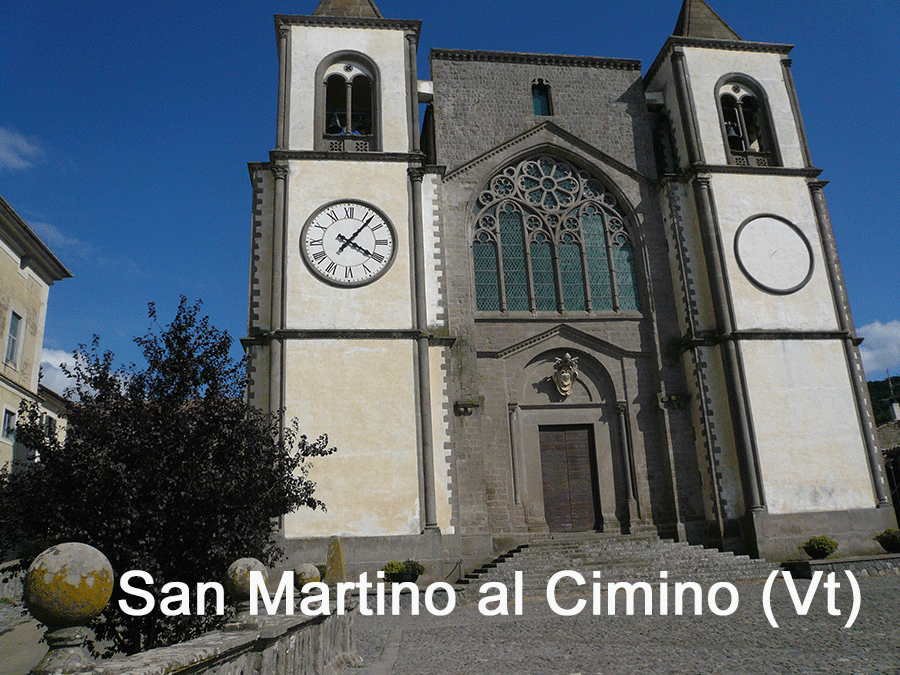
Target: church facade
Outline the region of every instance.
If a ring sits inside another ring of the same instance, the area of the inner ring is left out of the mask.
[[[329,510],[286,514],[282,532],[290,551],[317,551],[330,536],[340,535],[351,563],[410,557],[447,562],[475,559],[514,542],[571,532],[649,533],[777,559],[796,557],[797,545],[811,535],[828,534],[848,553],[875,550],[871,536],[894,524],[855,335],[818,169],[812,164],[785,45],[744,41],[702,0],[684,0],[675,30],[643,77],[639,60],[433,49],[427,79],[416,71],[419,22],[383,18],[372,0],[323,0],[311,16],[276,16],[280,68],[276,147],[266,162],[249,164],[254,197],[248,350],[251,403],[296,417],[305,433],[327,432],[339,452],[318,461],[310,474]]]

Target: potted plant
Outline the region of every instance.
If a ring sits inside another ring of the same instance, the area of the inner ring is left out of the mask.
[[[388,563],[382,568],[388,581],[395,582],[415,582],[420,575],[424,572],[424,568],[418,561],[412,560],[407,560],[403,562],[397,561],[392,561]]]
[[[838,543],[826,536],[814,536],[799,546],[813,559],[817,560],[826,558],[838,549]]]
[[[900,530],[891,528],[875,536],[874,539],[889,553],[900,553]]]

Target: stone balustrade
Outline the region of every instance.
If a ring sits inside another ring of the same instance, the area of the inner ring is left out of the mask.
[[[352,628],[354,611],[341,615],[311,617],[301,616],[250,616],[247,610],[250,570],[266,570],[259,561],[248,559],[237,560],[226,573],[226,587],[239,609],[236,619],[222,630],[210,632],[190,641],[129,656],[98,662],[91,658],[84,646],[88,625],[108,604],[113,588],[113,573],[110,564],[100,551],[84,544],[68,543],[49,548],[36,558],[25,575],[24,600],[32,615],[47,626],[46,639],[50,650],[30,675],[162,675],[187,672],[198,675],[213,673],[217,675],[337,675],[347,666],[362,665],[353,645]]]

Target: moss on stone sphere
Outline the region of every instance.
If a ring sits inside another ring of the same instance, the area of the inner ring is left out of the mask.
[[[113,590],[114,578],[112,566],[106,557],[97,549],[82,543],[65,543],[48,548],[33,561],[26,574],[24,582],[24,601],[31,614],[44,625],[55,627],[67,627],[85,625],[102,612],[109,602]]]
[[[257,571],[261,572],[266,583],[268,582],[268,573],[266,567],[258,560],[254,558],[243,558],[236,561],[230,565],[226,573],[225,582],[225,589],[231,598],[238,602],[244,602],[250,600],[250,571]]]
[[[318,568],[314,565],[309,563],[305,563],[297,566],[294,570],[294,584],[297,589],[301,589],[306,583],[314,582],[318,582],[322,579]]]

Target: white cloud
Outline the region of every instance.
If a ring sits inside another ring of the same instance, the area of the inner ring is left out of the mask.
[[[78,251],[86,249],[86,244],[76,238],[67,236],[56,227],[48,223],[38,222],[30,222],[29,225],[48,246],[54,249],[65,249]]]
[[[898,374],[897,370],[900,365],[900,320],[894,320],[884,324],[879,321],[858,328],[858,334],[866,339],[860,346],[860,351],[864,368],[869,380],[881,380],[887,377],[886,370],[891,370],[893,374]]]
[[[31,168],[35,160],[40,159],[43,154],[41,148],[11,129],[0,127],[0,169],[19,170]]]
[[[42,351],[41,360],[42,377],[41,384],[59,394],[64,394],[66,389],[74,384],[73,380],[67,377],[60,366],[64,363],[70,366],[74,365],[74,357],[72,353],[61,350],[44,348]]]

